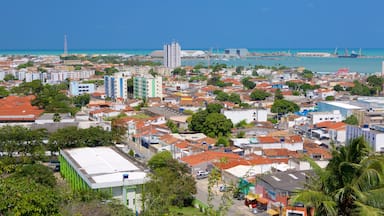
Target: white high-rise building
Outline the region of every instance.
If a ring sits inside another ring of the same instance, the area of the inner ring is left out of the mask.
[[[176,42],[171,42],[173,43],[164,45],[164,51],[163,55],[164,59],[164,66],[168,68],[172,68],[180,67],[181,65],[181,49],[180,45]]]

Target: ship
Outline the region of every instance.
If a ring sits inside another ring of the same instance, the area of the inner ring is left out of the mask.
[[[355,51],[352,51],[351,54],[348,53],[348,49],[345,49],[345,51],[344,55],[338,55],[339,58],[356,58],[361,56],[361,48],[359,52],[360,53],[356,53]]]

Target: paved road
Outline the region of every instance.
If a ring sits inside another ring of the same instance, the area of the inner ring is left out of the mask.
[[[233,199],[233,203],[229,210],[227,215],[232,216],[255,216],[251,211],[249,208],[244,205],[244,201],[240,201],[235,199]],[[197,191],[196,198],[205,203],[207,203],[208,193],[208,179],[206,178],[207,179],[196,180],[197,182]],[[214,190],[216,194],[212,202],[215,207],[217,208],[220,204],[221,200],[222,192],[219,191],[219,186],[214,186]]]

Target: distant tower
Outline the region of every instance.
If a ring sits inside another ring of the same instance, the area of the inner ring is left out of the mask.
[[[66,56],[68,55],[67,41],[67,37],[65,33],[64,38],[64,51],[63,55]]]
[[[164,61],[163,62],[165,67],[173,69],[173,68],[180,67],[181,65],[181,50],[180,45],[176,42],[171,42],[173,43],[164,45],[163,54]]]

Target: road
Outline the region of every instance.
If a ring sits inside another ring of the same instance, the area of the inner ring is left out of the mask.
[[[233,199],[233,203],[228,212],[227,215],[234,216],[255,216],[255,214],[253,214],[249,208],[244,205],[244,201],[240,201],[235,199]],[[207,179],[196,180],[197,191],[196,198],[201,201],[205,203],[207,203],[208,193],[208,179],[206,178]],[[213,200],[212,203],[216,208],[220,205],[221,200],[222,192],[219,191],[219,186],[215,186],[214,189],[216,195]]]

